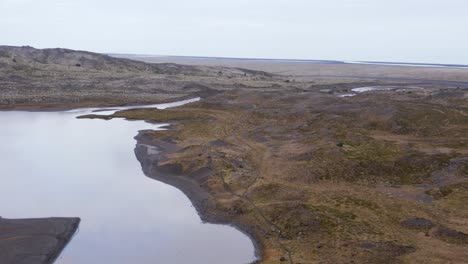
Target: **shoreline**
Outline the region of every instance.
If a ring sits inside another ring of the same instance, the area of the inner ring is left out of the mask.
[[[77,118],[125,119],[167,125],[165,131],[157,131],[152,126],[130,130],[122,140],[137,139],[129,143],[140,165],[135,168],[138,173],[172,186],[183,192],[197,212],[193,220],[232,226],[250,238],[230,229],[243,239],[241,246],[246,246],[246,262],[254,260],[253,251],[260,257],[254,263],[347,263],[351,260],[357,263],[436,263],[447,262],[466,263],[468,258],[468,212],[464,202],[468,194],[468,143],[466,139],[468,107],[468,69],[435,67],[416,67],[355,64],[327,64],[196,59],[192,58],[147,58],[127,56],[130,60],[74,51],[65,54],[61,49],[40,50],[29,48],[7,47],[0,59],[5,90],[0,101],[0,111],[62,111],[85,107],[69,113],[87,114]],[[174,109],[131,109],[108,114],[122,108],[180,100],[189,95],[204,98],[200,102]],[[341,99],[355,88],[377,86],[384,91],[370,91]],[[213,262],[221,262],[230,258],[213,247],[204,248],[214,256]],[[225,249],[234,256],[239,252],[229,245]],[[203,241],[205,232],[192,237],[196,241]],[[90,113],[99,106],[111,111]],[[75,67],[80,55],[89,59]],[[177,212],[171,201],[165,204]],[[36,63],[37,58],[45,58],[41,64]]]
[[[116,107],[136,107],[134,108],[150,105],[171,103],[191,99],[195,97],[191,95],[186,95],[179,97],[159,100],[148,102],[139,103],[135,102],[112,102],[108,103],[104,102],[93,102],[71,103],[67,102],[57,103],[47,103],[25,104],[18,103],[10,104],[0,104],[0,111],[14,111],[37,112],[57,112],[74,110],[90,108],[102,108],[102,110],[110,109]]]
[[[164,159],[166,155],[181,149],[181,148],[169,140],[160,140],[156,141],[150,138],[145,132],[153,130],[138,131],[138,133],[134,138],[136,141],[134,152],[137,159],[140,163],[145,176],[169,185],[174,187],[183,192],[195,209],[202,223],[231,226],[245,235],[250,239],[254,248],[254,255],[256,259],[249,263],[259,263],[263,260],[264,247],[254,231],[253,227],[231,218],[228,214],[216,209],[215,199],[207,191],[200,187],[200,183],[188,177],[198,172],[195,172],[189,175],[178,173],[178,168],[169,168],[166,166],[157,166],[157,162]],[[15,105],[8,106],[0,105],[0,112],[18,111],[33,112],[59,112],[79,109],[94,108],[102,108],[104,111],[107,108],[118,107],[133,106],[136,108],[147,105],[171,103],[194,98],[191,96],[185,96],[174,100],[164,100],[160,102],[153,103],[131,104],[107,106],[95,105],[88,105],[84,104],[71,107],[59,106],[52,106],[41,104],[26,107]],[[78,224],[71,230],[67,231],[66,239],[61,242],[58,250],[53,252],[53,260],[47,263],[53,263],[60,255],[76,233],[80,220],[78,220]],[[156,155],[147,155],[144,146],[150,146],[156,148],[161,152]],[[197,178],[202,179],[212,174],[207,167],[208,171],[200,171]],[[172,130],[180,122],[169,122],[165,128]],[[44,219],[45,220],[50,218],[42,218],[40,219],[30,218],[24,219],[8,219],[9,220],[22,220],[31,221]],[[160,124],[160,122],[155,122],[148,120],[143,121],[154,124]],[[0,220],[8,220],[5,218],[0,218]],[[132,121],[129,118],[125,121]],[[99,115],[99,111],[95,114]]]
[[[207,191],[202,188],[200,183],[208,176],[212,173],[211,169],[205,167],[189,175],[183,174],[178,166],[158,165],[160,161],[165,160],[165,155],[170,154],[182,148],[168,140],[153,140],[146,132],[151,130],[138,131],[140,132],[134,138],[136,141],[135,154],[142,167],[145,176],[172,186],[183,192],[189,199],[203,223],[226,225],[233,227],[247,236],[248,236],[254,246],[256,259],[251,263],[256,263],[261,261],[263,257],[264,248],[259,239],[253,230],[254,228],[229,217],[230,216],[216,209],[215,199]],[[149,154],[148,147],[155,147],[159,152],[154,154]],[[196,175],[196,177],[188,177]]]
[[[252,263],[306,263],[310,260],[333,260],[355,258],[364,261],[368,260],[422,258],[428,254],[425,247],[410,237],[412,231],[401,225],[400,220],[412,217],[429,219],[447,227],[454,232],[448,234],[428,233],[427,237],[438,244],[449,243],[455,246],[463,242],[464,233],[452,230],[463,230],[428,212],[428,207],[416,208],[403,199],[380,195],[383,191],[351,182],[335,185],[327,181],[318,182],[313,186],[304,185],[296,186],[282,185],[271,171],[255,172],[265,166],[280,170],[283,164],[300,164],[293,159],[283,160],[271,153],[284,145],[258,137],[248,138],[247,131],[263,132],[263,125],[281,118],[291,121],[270,132],[279,136],[282,141],[291,144],[298,138],[303,139],[311,126],[301,128],[292,139],[280,134],[286,126],[299,124],[297,120],[304,112],[304,106],[298,106],[285,116],[279,116],[275,109],[296,102],[298,97],[286,98],[279,101],[256,94],[244,101],[234,101],[235,96],[246,94],[232,92],[221,98],[215,97],[193,105],[172,110],[143,109],[111,115],[96,114],[82,117],[107,119],[118,118],[168,124],[168,131],[140,130],[136,136],[134,152],[146,176],[177,188],[185,194],[203,222],[232,226],[249,237],[254,249],[256,259]],[[380,214],[379,204],[403,206],[404,211],[392,209],[382,221],[389,227],[361,225],[360,218]],[[377,92],[358,96],[353,101],[343,101],[346,108],[339,109],[339,113],[358,107],[368,112],[380,109],[366,104],[371,100],[380,100]],[[328,93],[305,94],[311,104],[318,101],[318,107],[330,102],[343,102]],[[351,151],[347,145],[343,148],[333,143],[341,139],[330,135],[328,139],[333,144],[324,148],[331,150],[329,158],[338,151]],[[313,123],[316,127],[330,126],[328,119],[300,119],[300,124]],[[346,237],[347,232],[363,232],[368,235],[376,230],[383,232],[375,237]],[[435,162],[442,162],[444,157],[432,156],[419,152],[416,157]],[[395,93],[394,98],[408,100],[415,97],[414,93]],[[336,117],[336,109],[324,109],[321,114]],[[355,116],[347,116],[341,119],[345,124],[353,124]],[[354,141],[361,130],[355,128],[348,133]],[[399,102],[389,101],[394,103],[393,107],[408,115],[411,109],[397,108]],[[287,155],[303,159],[304,149]],[[342,236],[340,242],[343,247],[337,248],[332,236]],[[372,146],[379,146],[379,139],[369,137]],[[363,146],[358,142],[348,143],[358,150]],[[243,120],[249,117],[254,118],[254,123],[246,124]],[[308,144],[317,143],[314,133]],[[251,108],[252,100],[263,103]],[[312,107],[307,113],[312,117],[316,110]],[[338,251],[344,254],[342,258],[333,253]],[[335,202],[346,201],[345,207]],[[454,248],[453,252],[461,252],[461,248]],[[237,178],[245,174],[249,179]],[[417,109],[428,110],[424,105]],[[383,145],[391,150],[392,145]],[[398,183],[404,187],[412,185]],[[230,99],[230,105],[223,106]],[[305,156],[308,160],[315,157]],[[238,133],[232,136],[232,130]],[[423,163],[418,168],[425,168]]]

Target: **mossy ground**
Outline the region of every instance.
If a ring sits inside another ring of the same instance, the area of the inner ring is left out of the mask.
[[[288,251],[295,263],[427,263],[468,262],[468,245],[448,242],[430,234],[422,234],[402,227],[400,220],[412,216],[427,218],[463,232],[468,232],[468,214],[466,204],[468,192],[466,184],[457,182],[440,186],[432,179],[435,172],[445,170],[453,159],[467,154],[468,108],[460,97],[429,95],[374,93],[348,98],[339,98],[318,93],[278,94],[231,91],[189,106],[166,110],[141,109],[117,112],[114,116],[132,119],[143,119],[158,122],[176,121],[177,127],[173,130],[153,133],[156,138],[169,137],[182,147],[181,151],[168,156],[168,163],[181,164],[186,173],[208,166],[216,172],[203,183],[204,189],[216,197],[217,209],[252,227],[263,248],[262,263],[278,263],[282,259],[288,261]],[[460,162],[456,178],[467,174],[466,164]],[[431,202],[415,199],[428,194],[436,198]],[[451,172],[443,177],[456,177]],[[403,191],[412,195],[397,195]]]

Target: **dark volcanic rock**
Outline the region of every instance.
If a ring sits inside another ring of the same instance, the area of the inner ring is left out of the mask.
[[[447,242],[459,244],[468,244],[468,235],[462,232],[449,228],[440,225],[434,233],[434,236],[438,237],[438,238]]]
[[[56,218],[34,219],[8,219],[0,218],[0,263],[10,264],[46,264],[53,263],[76,231],[80,221],[80,218]]]
[[[412,246],[407,245],[403,245],[390,241],[381,241],[377,242],[365,242],[360,244],[360,247],[367,251],[368,255],[367,254],[368,259],[363,263],[396,263],[395,259],[400,256],[414,252],[416,249]]]
[[[363,242],[365,243],[361,243],[360,246],[361,248],[368,249],[372,249],[377,247],[377,245],[373,243],[367,242]]]
[[[405,227],[410,229],[414,229],[424,231],[428,231],[435,227],[436,227],[433,232],[430,232],[433,236],[450,243],[463,244],[468,244],[468,235],[462,232],[446,227],[442,225],[439,225],[428,219],[422,218],[412,217],[406,219],[401,222],[401,225]]]
[[[430,220],[428,219],[423,218],[411,217],[412,218],[403,219],[405,220],[401,221],[401,225],[407,228],[412,229],[424,230],[428,230],[436,226],[436,224]]]

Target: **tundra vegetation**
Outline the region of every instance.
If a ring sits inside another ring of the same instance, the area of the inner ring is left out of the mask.
[[[203,219],[232,223],[250,234],[257,242],[261,250],[261,263],[463,263],[468,261],[468,92],[467,85],[421,80],[415,81],[367,79],[297,77],[236,68],[150,64],[85,53],[59,50],[43,51],[31,50],[35,54],[60,52],[59,58],[73,56],[65,62],[73,66],[64,71],[63,61],[54,61],[52,54],[24,66],[14,66],[27,60],[15,54],[28,48],[0,53],[3,74],[10,77],[2,82],[9,95],[3,94],[3,107],[31,107],[81,105],[109,105],[156,102],[170,99],[202,96],[201,101],[173,109],[135,109],[119,111],[110,116],[90,115],[80,118],[121,118],[173,124],[167,131],[143,131],[145,138],[156,145],[171,144],[177,147],[165,153],[155,166],[177,166],[179,174],[200,187],[210,205],[198,208]],[[364,92],[351,97],[337,96],[363,86],[386,86],[386,90]],[[40,80],[46,80],[53,86],[39,89]],[[211,173],[198,177],[201,169],[208,169]],[[26,93],[26,89],[37,89],[42,92]],[[35,87],[27,86],[33,79]],[[71,81],[63,87],[65,78]],[[49,80],[54,73],[57,79]],[[195,198],[188,195],[196,205]]]

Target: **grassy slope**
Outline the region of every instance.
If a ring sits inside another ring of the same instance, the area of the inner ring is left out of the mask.
[[[425,229],[403,227],[400,221],[408,217],[424,217],[442,226],[468,233],[466,200],[468,195],[466,186],[467,160],[459,159],[468,155],[467,90],[453,88],[442,92],[436,84],[426,84],[427,90],[408,93],[383,92],[364,94],[350,98],[337,98],[333,94],[317,93],[319,89],[345,93],[354,87],[384,84],[378,81],[355,83],[345,80],[271,76],[267,74],[236,69],[184,66],[169,64],[152,65],[115,59],[100,55],[59,49],[42,51],[29,48],[0,47],[0,85],[3,89],[0,98],[0,106],[74,105],[79,106],[153,102],[189,96],[218,94],[198,103],[176,109],[164,110],[143,109],[119,112],[115,116],[159,122],[173,121],[176,125],[175,130],[151,132],[155,140],[173,138],[183,149],[167,157],[166,163],[180,164],[187,175],[201,167],[209,166],[217,172],[199,184],[216,199],[216,210],[252,228],[263,247],[263,263],[277,263],[282,260],[297,263],[327,262],[332,263],[390,263],[395,262],[422,263],[468,262],[466,235],[435,226]],[[465,72],[453,71],[457,78],[442,71],[431,69],[421,77],[417,69],[403,71],[411,77],[425,78],[446,77],[451,80],[465,80]],[[382,76],[392,68],[379,67],[376,77]],[[351,69],[368,70],[354,64]],[[333,74],[338,70],[330,66]]]
[[[189,96],[205,96],[215,93],[219,90],[241,87],[253,87],[257,86],[261,89],[270,88],[277,81],[275,76],[265,72],[233,68],[179,65],[170,63],[152,64],[124,59],[115,58],[105,55],[82,51],[76,51],[64,49],[36,49],[29,47],[13,47],[0,45],[0,86],[2,90],[0,97],[0,108],[19,107],[29,108],[38,107],[71,107],[100,105],[105,106],[132,103],[152,103],[166,101],[172,101]]]
[[[204,189],[216,197],[217,208],[234,218],[253,227],[264,248],[263,263],[276,263],[280,260],[288,261],[288,251],[295,263],[311,263],[315,261],[330,263],[346,263],[352,260],[357,263],[422,263],[462,262],[468,260],[466,236],[439,235],[437,227],[423,232],[402,227],[400,220],[409,217],[423,217],[441,225],[468,233],[466,200],[468,193],[466,186],[467,160],[452,164],[453,159],[467,154],[468,109],[465,93],[409,94],[405,93],[393,94],[382,92],[343,99],[317,93],[290,95],[237,92],[223,94],[203,102],[172,110],[155,110],[147,109],[118,112],[115,116],[161,122],[177,120],[176,130],[152,133],[155,138],[170,137],[185,148],[169,157],[167,163],[181,164],[187,174],[203,166],[209,166],[217,172],[202,184]],[[449,180],[445,186],[434,181],[433,177],[436,172],[443,173],[442,177]],[[447,170],[450,165],[456,169]],[[430,203],[431,194],[435,199]]]

